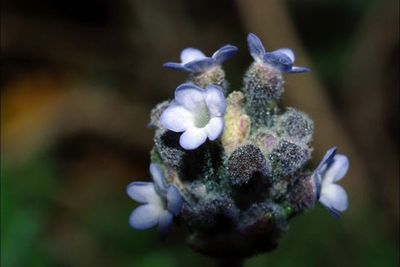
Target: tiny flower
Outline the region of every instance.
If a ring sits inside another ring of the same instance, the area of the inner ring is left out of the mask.
[[[154,182],[132,182],[127,187],[127,194],[134,200],[143,204],[135,209],[130,215],[129,222],[132,227],[138,230],[143,230],[148,229],[158,224],[159,233],[161,237],[166,233],[173,220],[173,216],[177,216],[181,209],[183,201],[176,187],[172,185],[168,186],[162,171],[158,164],[150,164],[150,171]]]
[[[316,181],[317,187],[317,197],[319,200],[334,216],[339,217],[341,212],[345,211],[348,207],[348,197],[346,192],[343,187],[335,183],[344,177],[349,167],[349,163],[348,158],[344,155],[336,154],[336,148],[332,148],[328,150],[323,159],[319,165],[314,172],[313,176]]]
[[[185,149],[190,150],[195,149],[205,142],[207,138],[212,141],[215,140],[222,134],[224,126],[224,115],[226,108],[226,101],[223,93],[220,87],[213,85],[209,85],[204,89],[190,83],[186,83],[177,87],[175,94],[175,98],[168,107],[161,115],[160,122],[163,127],[174,132],[183,132],[179,141],[180,145]]]
[[[181,53],[181,63],[171,62],[167,62],[162,66],[172,69],[194,73],[201,73],[215,66],[220,65],[226,60],[232,56],[237,52],[238,48],[234,46],[230,45],[225,45],[218,50],[210,57],[205,56],[204,53],[197,49],[193,48],[188,48],[184,49]]]
[[[267,64],[274,67],[278,69],[282,72],[289,73],[296,73],[309,72],[310,68],[293,66],[295,60],[295,56],[292,50],[288,48],[283,48],[270,52],[266,52],[264,47],[259,38],[254,34],[250,33],[247,39],[248,43],[249,51],[251,55],[256,62]]]

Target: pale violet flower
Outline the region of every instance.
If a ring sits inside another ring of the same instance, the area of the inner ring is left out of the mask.
[[[182,51],[180,56],[181,60],[181,63],[172,62],[168,62],[163,65],[165,67],[181,71],[184,71],[194,73],[201,73],[215,66],[220,65],[226,60],[232,56],[237,52],[238,48],[234,46],[230,45],[225,45],[218,50],[210,57],[205,56],[203,52],[197,49],[193,48],[187,48]]]
[[[127,194],[134,200],[143,204],[135,209],[131,214],[129,220],[129,224],[134,228],[138,230],[144,230],[152,227],[158,224],[159,233],[162,237],[166,233],[173,220],[173,216],[177,216],[181,209],[183,202],[182,198],[176,187],[172,185],[167,186],[161,167],[157,164],[150,164],[150,171],[154,182],[132,182],[127,187]]]
[[[183,132],[179,141],[181,146],[185,149],[189,150],[196,149],[205,142],[207,138],[212,141],[215,140],[222,134],[224,126],[224,115],[226,108],[226,101],[221,88],[214,85],[209,85],[203,89],[191,83],[186,83],[177,87],[174,100],[170,104],[167,109],[163,111],[160,118],[160,122],[163,127],[174,132]]]
[[[264,47],[262,43],[258,37],[254,34],[250,33],[247,39],[248,43],[249,51],[251,55],[256,62],[260,62],[274,67],[278,69],[282,72],[289,73],[296,73],[309,72],[310,68],[293,66],[295,60],[295,56],[292,50],[288,48],[283,48],[270,52],[266,52]]]
[[[323,159],[319,165],[314,172],[314,179],[316,180],[317,188],[317,196],[319,200],[334,216],[339,217],[341,213],[348,208],[348,197],[346,192],[342,186],[335,183],[343,178],[347,172],[349,167],[349,163],[348,158],[344,155],[336,154],[336,148],[332,148],[328,150]]]

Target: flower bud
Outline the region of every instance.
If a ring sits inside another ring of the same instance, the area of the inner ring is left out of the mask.
[[[313,121],[304,113],[296,110],[290,107],[285,113],[278,117],[277,124],[278,130],[283,132],[283,134],[290,138],[306,144],[310,142],[312,138],[314,127]]]
[[[228,160],[228,172],[230,176],[230,180],[233,185],[240,185],[248,183],[252,179],[254,174],[259,173],[266,175],[269,171],[266,164],[266,160],[263,154],[259,148],[253,145],[249,144],[240,147],[234,151],[231,155]]]
[[[233,227],[236,223],[238,219],[239,211],[230,197],[224,196],[204,198],[197,202],[194,206],[192,205],[184,204],[182,212],[182,217],[185,222],[190,229],[196,229],[196,231],[205,232],[209,234],[216,232],[225,232],[229,229]]]
[[[291,174],[300,169],[310,158],[311,153],[311,149],[307,147],[282,139],[279,143],[277,147],[273,150],[269,157],[269,163],[272,167],[274,176],[286,176]]]
[[[276,104],[283,92],[283,79],[281,71],[266,64],[256,62],[251,65],[244,78],[244,94],[246,98],[246,110],[252,120],[253,126],[269,125],[272,119],[272,115],[276,113]]]
[[[238,147],[244,142],[248,135],[250,127],[250,120],[248,116],[243,113],[244,96],[242,92],[234,91],[228,96],[227,101],[227,108],[224,120],[225,122],[224,132],[222,136],[221,141],[224,147],[225,151],[228,155],[230,154]]]

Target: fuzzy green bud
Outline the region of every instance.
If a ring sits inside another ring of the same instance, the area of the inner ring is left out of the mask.
[[[246,73],[244,79],[244,86],[243,90],[246,98],[246,110],[252,120],[252,127],[267,126],[271,125],[272,116],[277,112],[277,102],[280,98],[283,92],[283,80],[282,73],[277,69],[262,63],[255,62],[250,67]]]

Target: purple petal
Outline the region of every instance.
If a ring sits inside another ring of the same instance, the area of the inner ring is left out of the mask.
[[[160,165],[155,163],[151,163],[150,166],[150,172],[152,176],[156,190],[160,191],[160,193],[166,193],[168,185],[167,184],[162,169]]]
[[[164,63],[163,66],[164,67],[175,70],[182,71],[190,71],[186,69],[181,63],[171,62],[166,62],[168,63]]]
[[[288,48],[283,48],[276,50],[271,53],[276,53],[276,52],[285,54],[286,56],[290,58],[290,59],[293,64],[295,60],[295,56],[293,50],[292,50]]]
[[[173,215],[177,216],[180,212],[183,202],[183,200],[178,190],[175,186],[171,185],[168,190],[167,197],[168,207],[168,211],[172,213]]]
[[[249,33],[247,38],[248,46],[250,54],[256,62],[257,61],[262,61],[266,52],[264,47],[262,43],[258,37],[255,34],[251,33]]]
[[[209,111],[212,116],[223,116],[226,110],[226,102],[225,97],[221,89],[217,86],[212,85],[208,85],[206,88],[205,95],[205,100]]]
[[[311,70],[310,68],[304,67],[293,66],[290,70],[286,71],[288,73],[301,73],[310,72]]]
[[[160,117],[160,124],[165,128],[172,131],[176,132],[180,132],[185,131],[189,126],[190,128],[193,124],[194,118],[191,112],[189,111],[184,107],[176,103],[171,103],[166,110],[164,110]]]
[[[333,163],[333,159],[336,154],[336,147],[331,147],[326,153],[320,163],[316,169],[316,171],[320,172],[321,173],[325,171],[327,167],[331,165]]]
[[[138,230],[143,230],[148,229],[154,226],[158,223],[159,215],[163,212],[162,208],[156,205],[148,204],[137,207],[131,214],[129,220],[129,224],[134,228]]]
[[[266,53],[265,52],[264,58],[264,62],[265,62],[277,68],[283,72],[286,72],[292,69],[293,62],[291,60],[287,55],[281,52],[278,52],[274,51],[276,52]]]
[[[226,45],[222,47],[213,54],[212,57],[215,61],[216,64],[220,65],[229,58],[236,54],[238,50],[238,48],[234,46],[230,45]]]
[[[127,187],[127,194],[134,200],[140,203],[146,203],[153,202],[159,197],[156,192],[154,186],[154,184],[150,182],[131,182]]]
[[[222,117],[213,117],[206,126],[205,128],[208,138],[212,141],[213,141],[219,137],[222,134],[224,126],[224,118]]]
[[[170,213],[166,211],[159,217],[158,226],[158,230],[159,236],[161,239],[164,238],[170,227],[173,220],[173,215]]]
[[[318,200],[320,197],[322,186],[322,178],[320,173],[316,171],[312,174],[312,178],[314,182],[316,190],[316,199]]]
[[[215,63],[214,59],[210,58],[205,58],[203,59],[191,61],[185,64],[184,63],[184,68],[193,73],[200,73],[205,71],[214,65],[215,65]]]
[[[191,111],[196,111],[199,107],[200,106],[204,105],[205,100],[204,99],[205,92],[203,88],[198,87],[191,83],[186,83],[178,86],[175,92],[175,101],[180,105]]]
[[[197,148],[205,142],[207,138],[207,134],[205,129],[204,128],[190,127],[181,135],[180,140],[180,144],[184,149],[188,150],[192,150]]]
[[[185,48],[181,53],[181,57],[180,55],[181,61],[184,65],[185,64],[189,62],[194,61],[200,60],[206,58],[206,57],[199,49],[191,48]]]

